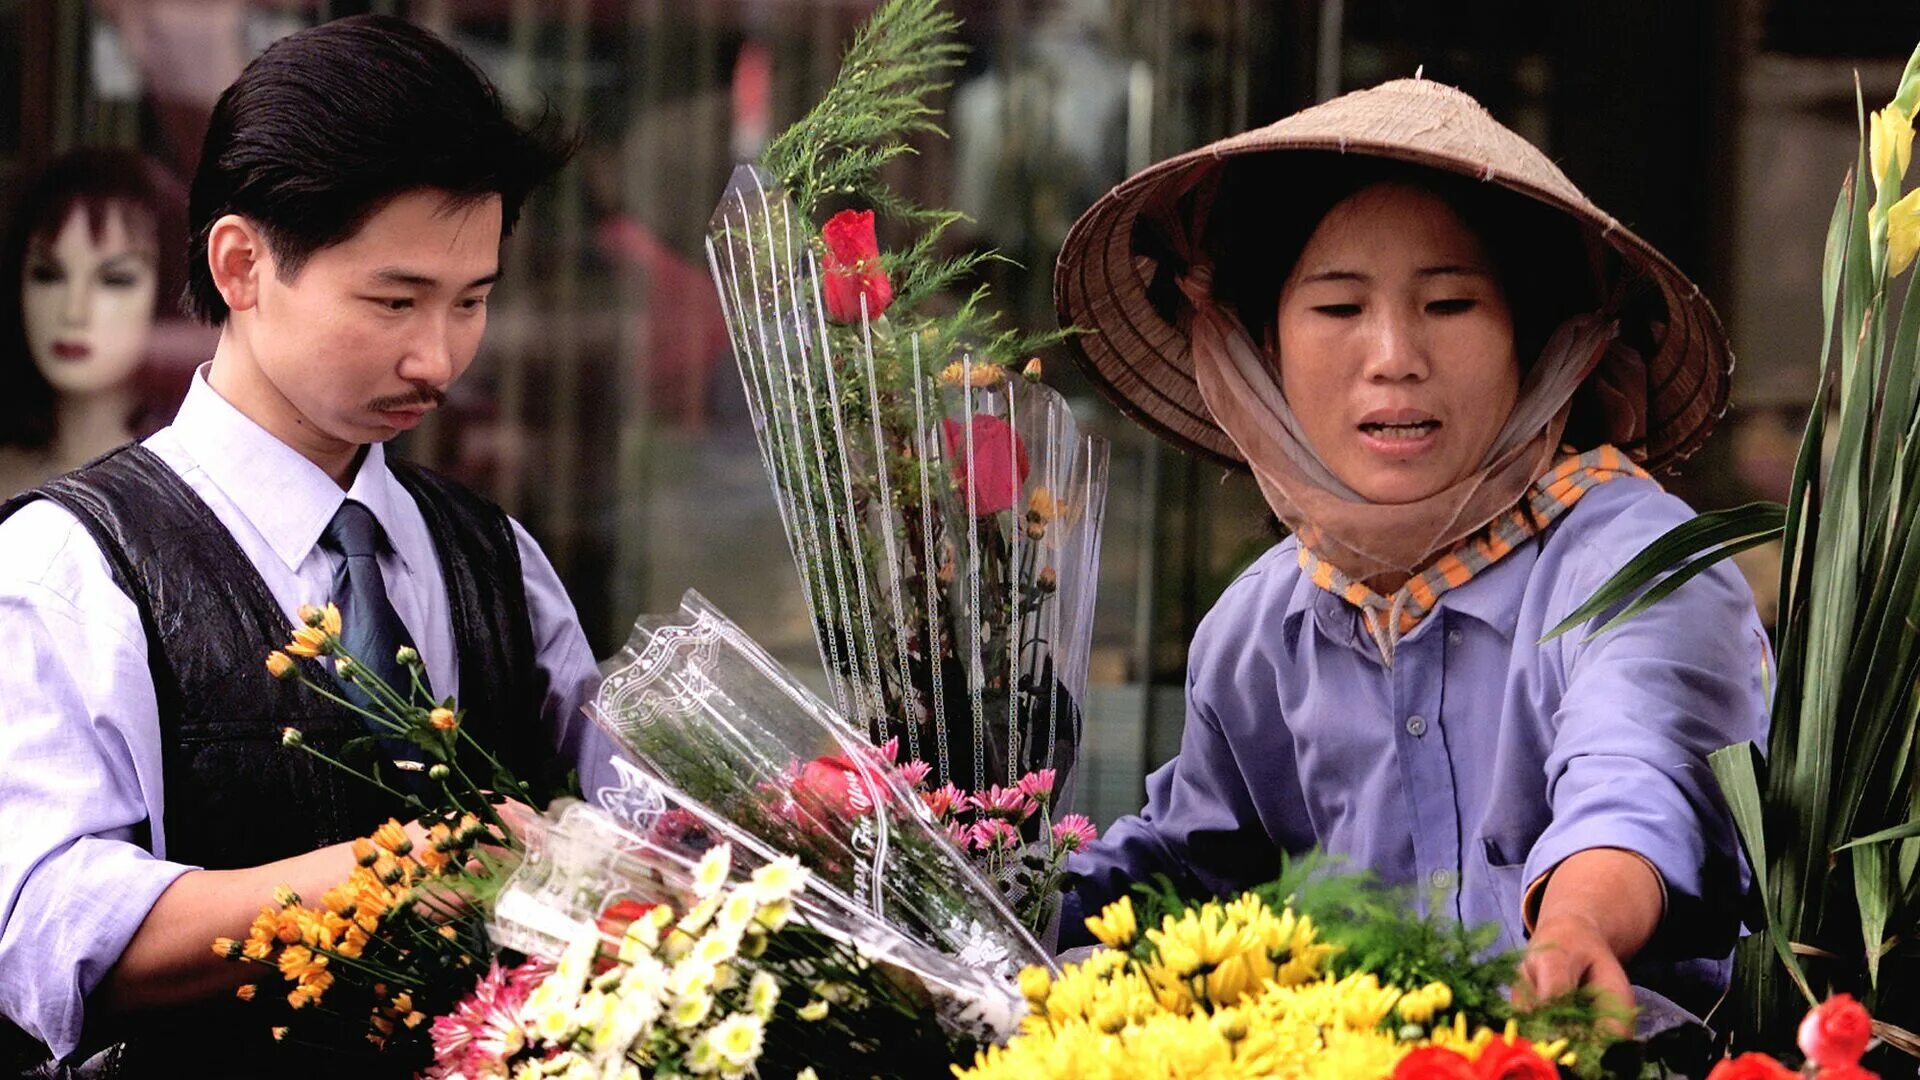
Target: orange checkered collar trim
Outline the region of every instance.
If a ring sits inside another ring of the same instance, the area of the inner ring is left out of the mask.
[[[1302,544],[1298,553],[1299,564],[1316,586],[1337,596],[1359,609],[1367,628],[1390,667],[1394,642],[1414,629],[1445,593],[1463,584],[1542,531],[1596,485],[1624,477],[1650,478],[1649,474],[1610,444],[1579,454],[1566,447],[1566,455],[1530,486],[1522,503],[1495,520],[1408,581],[1391,596],[1384,596],[1353,579]]]

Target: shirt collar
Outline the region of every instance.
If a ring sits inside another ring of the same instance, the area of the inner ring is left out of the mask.
[[[259,533],[290,570],[296,570],[312,550],[341,504],[349,497],[365,504],[391,538],[396,524],[394,482],[381,444],[369,444],[349,490],[344,493],[326,472],[253,421],[224,398],[206,380],[209,365],[203,364],[195,373],[186,396],[172,424],[174,434],[193,461]]]
[[[1440,595],[1434,609],[1406,636],[1409,640],[1426,632],[1443,610],[1475,619],[1510,642],[1516,629],[1524,583],[1537,556],[1530,542],[1477,573],[1473,579]],[[1290,648],[1297,649],[1300,622],[1311,612],[1318,632],[1324,637],[1377,658],[1377,650],[1363,628],[1356,607],[1315,584],[1306,573],[1296,573],[1282,625]],[[1298,557],[1291,549],[1279,556],[1292,564]]]

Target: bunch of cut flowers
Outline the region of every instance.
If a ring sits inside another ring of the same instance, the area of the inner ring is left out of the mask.
[[[742,873],[727,842],[709,848],[697,859],[636,839],[614,860],[590,857],[516,883],[494,918],[496,933],[557,933],[561,948],[557,962],[535,959],[510,969],[495,965],[456,1010],[432,1024],[436,1064],[425,1075],[436,1080],[549,1076],[594,1080],[647,1076],[847,1075],[878,1076],[944,1075],[954,1047],[904,979],[825,930],[806,908],[807,871],[792,857],[777,858]],[[596,877],[611,890],[592,921],[569,918],[583,909],[570,899],[552,904],[554,874],[578,888]],[[577,832],[588,807],[573,805],[545,824],[555,832]]]
[[[1086,922],[1104,948],[1055,978],[1037,967],[1022,973],[1019,983],[1032,1008],[1019,1033],[1006,1046],[986,1048],[960,1080],[1201,1076],[1229,1078],[1332,1078],[1492,1077],[1547,1080],[1582,1061],[1577,1045],[1601,1041],[1593,1006],[1564,1007],[1536,1018],[1513,1013],[1498,990],[1514,965],[1474,961],[1478,937],[1409,916],[1325,928],[1289,900],[1276,900],[1258,890],[1228,900],[1186,905],[1168,892],[1143,891],[1145,913],[1124,896]],[[1365,937],[1365,948],[1337,943]]]
[[[323,751],[289,728],[283,740],[387,792],[419,822],[388,821],[352,845],[357,861],[349,877],[313,902],[281,887],[242,939],[218,939],[215,953],[262,971],[238,996],[267,1011],[276,1038],[336,1048],[364,1039],[390,1060],[445,1078],[524,1076],[747,1075],[765,1058],[791,1075],[819,1062],[871,1076],[916,1076],[939,1070],[1011,1025],[1018,995],[909,940],[878,920],[853,918],[810,897],[813,876],[797,858],[764,844],[622,760],[629,788],[601,795],[614,805],[642,794],[649,811],[622,817],[567,799],[544,816],[498,792],[532,793],[464,728],[456,701],[427,701],[419,656],[407,647],[396,658],[414,686],[400,693],[352,655],[340,640],[340,615],[332,607],[305,609],[289,643],[268,657],[268,668],[363,716],[371,730],[354,753]]]
[[[361,1040],[399,1060],[425,1062],[428,1020],[451,1007],[492,955],[480,904],[518,862],[519,840],[501,825],[498,792],[531,793],[464,728],[456,701],[429,699],[423,662],[415,649],[403,646],[395,659],[411,685],[403,690],[390,685],[344,648],[338,608],[305,606],[287,644],[269,654],[265,666],[278,679],[293,680],[365,720],[370,733],[330,752],[309,743],[301,730],[285,728],[283,741],[388,794],[412,823],[391,819],[351,844],[356,863],[346,878],[317,897],[302,897],[283,885],[261,909],[243,938],[219,938],[211,945],[218,956],[257,967],[260,976],[237,988],[239,998],[255,1003],[277,1039],[339,1048]]]

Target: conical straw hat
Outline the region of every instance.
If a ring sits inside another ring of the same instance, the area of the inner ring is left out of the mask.
[[[1055,299],[1062,323],[1092,331],[1074,339],[1090,376],[1124,412],[1176,444],[1233,465],[1243,464],[1239,452],[1209,414],[1197,388],[1187,335],[1147,295],[1159,261],[1135,242],[1145,209],[1175,202],[1238,156],[1290,150],[1386,158],[1439,169],[1502,186],[1569,215],[1617,255],[1622,275],[1656,291],[1665,313],[1649,318],[1649,339],[1657,344],[1631,374],[1615,373],[1614,388],[1639,398],[1630,405],[1645,420],[1641,438],[1621,447],[1651,471],[1669,467],[1694,452],[1726,407],[1733,358],[1719,317],[1697,287],[1658,251],[1589,201],[1541,151],[1498,122],[1473,98],[1452,86],[1409,78],[1348,94],[1275,122],[1154,164],[1115,187],[1076,221],[1063,246],[1055,272]]]

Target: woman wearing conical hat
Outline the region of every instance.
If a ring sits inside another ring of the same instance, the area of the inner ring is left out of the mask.
[[[1540,153],[1457,89],[1406,79],[1352,94],[1148,168],[1096,203],[1069,235],[1055,275],[1061,320],[1092,331],[1078,340],[1094,380],[1133,418],[1181,447],[1249,469],[1290,535],[1229,586],[1192,641],[1182,752],[1147,780],[1147,805],[1074,860],[1073,909],[1088,914],[1160,872],[1192,894],[1222,894],[1272,878],[1281,853],[1321,848],[1468,923],[1498,925],[1502,947],[1525,947],[1524,988],[1549,995],[1583,984],[1648,1003],[1656,992],[1702,1013],[1725,986],[1746,873],[1706,755],[1725,745],[1765,738],[1764,639],[1747,586],[1724,564],[1605,636],[1540,639],[1646,544],[1693,514],[1651,477],[1694,451],[1724,407],[1732,361],[1719,320],[1695,287],[1655,250],[1594,206]]]

